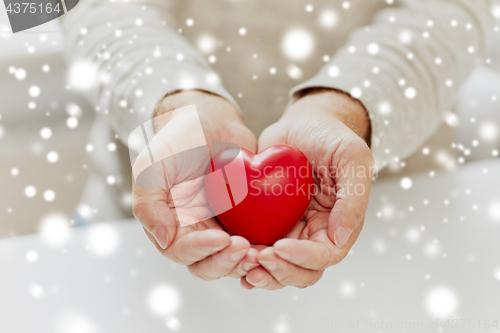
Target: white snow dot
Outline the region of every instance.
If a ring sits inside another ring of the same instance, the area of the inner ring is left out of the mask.
[[[208,61],[211,63],[215,63],[217,59],[216,56],[212,55],[210,57],[209,55]]]
[[[67,127],[71,129],[73,129],[77,127],[78,125],[78,119],[75,117],[69,117],[66,122]]]
[[[435,241],[427,243],[424,248],[425,254],[429,256],[430,257],[435,257],[439,254],[441,249],[440,248],[439,244],[436,239]]]
[[[50,128],[46,127],[45,127],[41,129],[40,134],[41,138],[46,140],[51,138],[52,136],[52,130]]]
[[[399,41],[404,44],[409,44],[412,42],[413,38],[413,34],[410,30],[406,29],[402,30],[401,30],[398,36]]]
[[[50,71],[50,66],[46,64],[42,66],[42,71],[46,73]]]
[[[118,29],[115,31],[115,36],[117,37],[121,37],[123,33],[122,34],[122,30]]]
[[[24,191],[25,195],[29,198],[33,198],[36,195],[37,191],[35,187],[31,185],[30,185],[26,187]]]
[[[186,21],[186,25],[189,26],[193,26],[194,24],[194,20],[192,18],[188,18]]]
[[[94,149],[93,145],[91,144],[87,144],[85,148],[87,152],[92,152]]]
[[[338,77],[340,74],[340,69],[336,66],[331,66],[330,68],[329,66],[328,72],[329,76],[333,77],[334,78]]]
[[[26,78],[27,74],[26,70],[22,68],[20,68],[16,70],[14,75],[17,80],[24,80]]]
[[[408,229],[406,234],[407,240],[413,243],[415,243],[419,241],[421,237],[421,234],[418,228],[412,228]]]
[[[498,267],[494,269],[494,275],[496,278],[496,279],[500,281],[500,267]]]
[[[177,53],[176,58],[178,61],[183,61],[184,59],[185,58],[183,53]],[[142,92],[141,95],[142,97]]]
[[[54,201],[55,197],[55,192],[52,190],[46,190],[43,195],[45,201],[50,202]]]
[[[71,102],[67,104],[65,108],[68,115],[74,117],[81,117],[83,113],[82,109],[81,108],[78,104]]]
[[[312,12],[314,8],[313,7],[311,4],[307,4],[309,5],[306,5],[305,10],[308,12]]]
[[[427,294],[425,302],[427,310],[433,317],[442,318],[447,318],[454,314],[458,306],[458,297],[455,291],[450,288],[446,286],[440,286],[433,289]]]
[[[368,45],[367,49],[369,54],[374,55],[378,54],[380,50],[380,46],[379,45],[375,43],[372,43]]]
[[[143,24],[143,20],[139,18],[135,20],[135,25],[138,26],[142,26]]]
[[[35,98],[39,96],[41,92],[40,88],[37,86],[31,86],[29,89],[29,94],[30,96]]]
[[[58,161],[59,157],[58,153],[54,151],[50,151],[47,155],[47,159],[49,163],[56,163]]]
[[[88,32],[87,28],[83,27],[82,27],[79,32],[81,32],[79,33],[83,36],[87,35]]]
[[[413,183],[410,177],[405,177],[401,179],[400,184],[401,187],[406,190],[410,189],[412,187]]]
[[[177,290],[173,287],[169,285],[162,284],[156,286],[149,292],[148,297],[148,304],[150,309],[154,314],[158,316],[163,317],[170,315],[176,312],[179,308],[181,299],[179,294]]]
[[[487,142],[491,142],[496,140],[498,137],[498,129],[495,123],[491,122],[484,122],[479,128],[479,134],[480,138]]]
[[[406,98],[410,99],[414,99],[416,97],[417,93],[415,89],[411,87],[410,87],[405,90],[405,94]]]
[[[165,324],[169,329],[173,331],[177,331],[181,329],[182,325],[178,318],[174,317],[175,316],[170,316],[165,320]]]
[[[287,68],[287,73],[291,78],[295,80],[299,80],[302,78],[303,74],[302,70],[296,65],[289,65]]]
[[[277,69],[275,67],[271,67],[269,70],[269,72],[271,75],[275,75],[277,73]]]
[[[203,52],[207,54],[211,53],[215,50],[216,46],[216,41],[214,37],[210,35],[206,34],[205,34],[198,37],[196,43],[198,48]]]
[[[19,169],[16,168],[12,168],[10,172],[12,176],[16,176],[19,175]]]
[[[350,93],[352,97],[356,98],[360,98],[362,95],[362,90],[359,88],[357,87],[355,87],[351,89]]]
[[[117,250],[119,243],[119,236],[117,231],[114,227],[107,225],[101,224],[103,225],[96,225],[91,227],[88,231],[86,239],[89,251],[96,255],[101,256],[106,256],[111,254]]]
[[[329,9],[325,9],[320,13],[319,18],[320,25],[324,28],[329,29],[335,28],[337,26],[339,17],[336,11]]]
[[[500,20],[500,4],[494,4],[493,6],[492,4],[491,12],[492,14],[495,18]]]
[[[239,34],[243,36],[247,34],[247,29],[244,27],[240,27],[238,31]]]
[[[355,284],[349,281],[345,281],[340,287],[340,291],[342,295],[346,297],[349,297],[353,296],[356,291],[356,287]]]
[[[64,215],[56,213],[57,214],[52,214],[44,218],[41,223],[40,231],[41,231],[40,235],[45,243],[50,246],[57,247],[65,244],[68,240],[71,234],[70,229],[69,223],[67,219]]]
[[[106,180],[109,185],[112,185],[116,183],[116,178],[113,176],[111,175],[107,177]]]
[[[374,241],[374,247],[377,252],[381,254],[386,252],[386,248],[387,248],[385,241],[381,239]]]
[[[117,146],[116,145],[114,142],[112,142],[108,144],[107,147],[108,151],[112,152],[116,151]]]
[[[31,284],[28,289],[31,296],[35,298],[36,299],[41,299],[45,297],[45,290],[38,284]]]
[[[26,255],[26,260],[31,263],[33,263],[37,261],[39,256],[37,252],[32,250],[33,251],[28,251]]]
[[[295,28],[286,32],[282,39],[281,45],[282,51],[287,58],[297,61],[301,61],[309,58],[314,50],[315,46],[315,41],[313,35],[309,31],[302,28]]]
[[[475,51],[475,47],[473,46],[469,46],[468,49],[467,49],[469,53],[474,53]]]
[[[349,1],[345,1],[342,3],[342,7],[347,10],[348,9],[352,6],[351,5]]]
[[[492,220],[496,221],[500,221],[500,201],[498,201],[490,204],[489,209],[489,214]]]

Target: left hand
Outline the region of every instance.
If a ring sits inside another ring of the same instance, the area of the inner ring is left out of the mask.
[[[325,269],[340,262],[348,253],[360,234],[367,208],[374,162],[371,152],[367,144],[370,134],[370,122],[366,111],[360,102],[341,92],[330,89],[314,89],[288,107],[281,119],[266,129],[259,138],[259,152],[273,145],[282,144],[291,145],[301,150],[309,160],[313,168],[316,182],[319,190],[315,195],[306,214],[285,238],[276,242],[272,247],[259,246],[258,260],[261,266],[250,271],[241,281],[242,286],[248,290],[256,287],[273,290],[289,286],[303,288],[315,284],[321,277]]]

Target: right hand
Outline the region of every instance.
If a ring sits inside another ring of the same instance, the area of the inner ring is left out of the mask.
[[[133,176],[133,214],[142,223],[147,235],[161,253],[168,258],[178,263],[186,265],[191,274],[205,280],[211,280],[226,276],[240,278],[244,276],[251,270],[259,266],[257,259],[258,253],[245,238],[228,234],[214,217],[184,227],[180,227],[174,204],[169,189],[147,189],[138,187]],[[199,115],[207,142],[230,142],[255,153],[258,145],[255,136],[244,124],[236,107],[222,97],[201,91],[191,90],[167,96],[160,104],[155,115],[158,116],[182,107],[195,104]],[[169,165],[166,173],[175,174],[176,182],[186,180],[190,175],[189,169],[197,169],[191,164],[186,172],[186,165]],[[154,121],[155,132],[160,131],[163,126],[171,120],[168,115],[163,117],[161,121]],[[173,149],[167,146],[177,140],[181,140],[185,138],[169,138],[164,141],[165,149]],[[189,137],[189,132],[181,134]],[[189,200],[198,200],[195,196]]]

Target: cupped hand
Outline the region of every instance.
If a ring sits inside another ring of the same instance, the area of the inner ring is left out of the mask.
[[[315,284],[321,277],[325,269],[343,260],[357,239],[362,229],[367,208],[374,163],[371,152],[366,142],[370,135],[370,124],[366,111],[360,102],[343,93],[328,89],[311,90],[289,106],[280,120],[266,129],[259,138],[259,152],[275,144],[287,144],[298,148],[307,156],[313,168],[317,189],[309,208],[302,219],[284,239],[278,241],[271,247],[261,247],[257,258],[261,266],[254,269],[241,279],[242,286],[248,290],[256,287],[272,290],[288,286],[303,288]]]
[[[167,185],[162,188],[145,188],[137,185],[133,176],[133,214],[142,224],[148,236],[162,254],[173,261],[185,265],[193,275],[206,280],[216,279],[226,275],[237,278],[245,275],[252,269],[259,266],[257,259],[258,251],[252,248],[247,240],[242,237],[229,235],[212,216],[200,222],[181,227],[179,221],[179,212],[174,203],[170,183],[174,182],[180,186],[187,185],[181,188],[182,205],[189,207],[188,213],[201,215],[192,218],[200,218],[208,205],[203,195],[203,178],[195,178],[205,172],[207,165],[205,160],[195,161],[184,155],[185,162],[182,157],[171,159],[167,165],[161,163],[156,176]],[[237,109],[227,99],[202,91],[184,91],[166,97],[158,106],[154,123],[155,133],[159,131],[177,115],[172,111],[195,103],[205,138],[207,142],[224,142],[233,143],[252,152],[256,152],[256,139],[252,132],[244,125]],[[176,144],[190,139],[191,132],[177,131],[175,129],[160,138],[160,149],[173,152],[177,149]],[[182,124],[189,128],[191,124]]]

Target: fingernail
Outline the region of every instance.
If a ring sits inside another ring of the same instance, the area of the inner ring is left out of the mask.
[[[248,251],[248,249],[244,249],[237,252],[230,254],[230,260],[235,261],[241,260]]]
[[[255,264],[245,263],[243,265],[243,269],[248,272],[249,271],[259,266],[259,264]]]
[[[265,261],[259,261],[267,270],[272,271],[273,271],[277,269],[277,263],[273,262]]]
[[[334,235],[334,240],[337,247],[341,249],[342,248],[343,248],[349,239],[349,238],[352,233],[353,232],[343,227],[339,226],[336,231]]]
[[[158,227],[154,229],[153,229],[151,233],[154,237],[158,244],[162,249],[166,249],[168,244],[168,235],[167,228],[165,227]]]
[[[261,281],[257,283],[253,283],[251,284],[257,287],[261,287],[260,288],[264,287],[268,285],[268,281],[264,279],[264,280]]]

